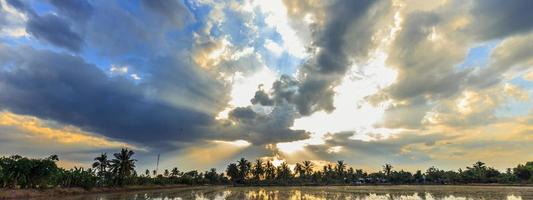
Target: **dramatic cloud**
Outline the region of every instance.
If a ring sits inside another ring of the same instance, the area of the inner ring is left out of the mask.
[[[68,1],[54,0],[38,1],[0,0],[0,151],[4,154],[40,155],[57,153],[66,159],[62,166],[84,165],[96,152],[109,151],[125,146],[137,150],[141,168],[149,168],[154,156],[161,154],[163,167],[180,165],[186,168],[224,167],[225,161],[245,157],[259,157],[292,163],[306,158],[320,165],[342,159],[365,169],[375,169],[387,162],[410,169],[439,165],[451,170],[481,159],[500,168],[526,159],[531,153],[533,74],[533,17],[531,0],[515,0],[503,3],[493,0],[434,0],[338,0],[328,1],[306,0],[193,1],[185,0],[153,1]],[[498,157],[487,155],[488,151],[498,152]]]
[[[369,26],[369,21],[380,15],[386,14],[387,9],[389,5],[385,3],[377,1],[339,1],[328,7],[327,11],[336,15],[326,15],[324,27],[318,27],[313,30],[314,39],[312,48],[313,54],[309,59],[304,62],[299,71],[298,79],[290,82],[298,82],[297,89],[292,92],[294,94],[287,94],[282,98],[291,103],[295,104],[300,114],[307,115],[319,110],[325,110],[330,112],[335,109],[333,105],[334,87],[338,85],[350,67],[352,59],[363,59],[367,55],[372,43],[372,37],[376,28]],[[278,93],[286,93],[287,88],[279,88],[280,83],[281,84],[291,78],[285,77],[273,87],[284,91],[274,91],[276,97]],[[298,3],[291,4],[294,7],[299,7]],[[358,38],[356,40],[351,40],[352,35]],[[288,8],[294,11],[295,8]],[[299,2],[305,4],[307,2]],[[291,13],[295,15],[298,13]]]
[[[249,107],[243,108],[237,108],[230,112],[230,119],[234,120],[237,124],[244,131],[250,132],[248,137],[244,137],[243,139],[250,141],[255,144],[270,144],[274,143],[306,139],[309,137],[309,133],[304,130],[293,130],[289,128],[293,126],[295,115],[295,111],[291,109],[292,107],[288,105],[283,106],[279,106],[266,115],[258,114]],[[235,132],[239,130],[230,130]]]
[[[54,45],[68,49],[72,51],[77,52],[81,49],[83,44],[83,40],[80,35],[73,31],[68,21],[56,15],[52,14],[39,15],[32,10],[28,6],[17,0],[9,0],[12,6],[18,9],[19,11],[24,12],[30,17],[26,25],[26,30],[32,35],[37,38],[41,40],[46,41]]]
[[[525,33],[533,30],[533,23],[530,19],[533,17],[533,13],[530,12],[530,8],[533,7],[533,2],[526,0],[515,0],[507,4],[503,4],[499,1],[495,0],[476,0],[471,11],[473,17],[472,22],[472,26],[468,28],[476,32],[472,35],[480,40],[485,40],[503,37],[515,34]]]
[[[130,81],[119,78],[109,78],[95,66],[87,63],[78,57],[27,48],[18,50],[7,47],[2,47],[0,56],[4,63],[10,63],[15,67],[0,73],[0,87],[3,91],[0,97],[0,103],[1,107],[17,113],[36,116],[45,119],[51,119],[80,127],[88,131],[99,133],[110,137],[128,141],[151,143],[161,143],[163,138],[179,140],[193,140],[200,137],[197,127],[210,124],[212,120],[208,114],[186,108],[174,107],[144,95],[141,86],[136,85]]]

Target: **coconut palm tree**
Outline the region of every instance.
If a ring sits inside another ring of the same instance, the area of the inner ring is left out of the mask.
[[[305,175],[305,171],[302,164],[298,163],[296,163],[294,169],[295,176],[296,174],[299,178],[303,178]]]
[[[312,174],[313,172],[313,163],[310,161],[307,160],[303,162],[303,169],[305,173],[306,176],[308,176]]]
[[[276,169],[272,163],[273,162],[271,162],[267,160],[267,162],[265,164],[265,178],[268,180],[273,180],[276,176]]]
[[[251,163],[247,160],[245,158],[241,158],[237,163],[239,171],[239,178],[242,183],[244,183],[248,177],[249,174],[251,169]]]
[[[286,162],[284,162],[279,166],[277,168],[277,179],[281,181],[281,183],[286,184],[292,177],[292,173]]]
[[[125,178],[131,175],[132,175],[133,171],[134,171],[135,165],[136,160],[131,158],[134,154],[134,152],[130,150],[126,149],[123,148],[120,153],[115,153],[114,156],[115,158],[111,160],[111,169],[114,174],[118,184],[121,185],[124,183]]]
[[[257,159],[254,165],[252,170],[252,174],[255,180],[258,181],[262,178],[264,173],[263,162],[262,163],[261,159]]]
[[[337,166],[336,164],[335,171],[336,171],[338,176],[340,177],[338,178],[343,178],[344,174],[345,174],[346,164],[345,165],[344,161],[340,160],[338,161],[337,162]]]
[[[229,176],[229,177],[233,183],[236,183],[238,181],[239,177],[239,169],[237,165],[238,164],[232,163],[228,165],[226,171],[227,176]]]
[[[171,171],[170,176],[175,178],[179,176],[180,174],[180,172],[177,167],[174,167]]]
[[[98,175],[101,176],[106,172],[108,167],[109,167],[110,163],[110,161],[109,161],[106,153],[103,153],[99,156],[94,158],[94,162],[95,161],[92,165],[92,167],[98,170]]]

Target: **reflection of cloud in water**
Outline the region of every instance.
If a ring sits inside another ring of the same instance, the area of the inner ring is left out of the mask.
[[[133,199],[174,200],[239,200],[243,199],[254,200],[360,200],[469,200],[492,199],[514,200],[533,199],[533,187],[467,186],[354,186],[328,186],[306,187],[235,187],[213,186],[207,186],[203,187],[183,188],[168,190],[119,194],[105,194],[73,198],[77,200],[94,199],[100,200]]]

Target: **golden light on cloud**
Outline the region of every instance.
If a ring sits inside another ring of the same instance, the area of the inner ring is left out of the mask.
[[[462,120],[466,120],[476,115],[483,115],[487,118],[486,113],[497,109],[510,100],[525,101],[529,99],[528,92],[517,86],[508,83],[488,89],[479,91],[469,90],[464,90],[456,99],[441,102],[441,109],[436,109],[433,111],[427,113],[424,119],[424,123],[433,125],[438,124],[445,124],[451,122],[458,122]]]
[[[28,138],[34,138],[37,140],[46,140],[65,145],[82,145],[97,148],[118,148],[125,147],[133,149],[141,149],[126,143],[114,141],[103,137],[84,132],[77,127],[69,126],[51,127],[38,118],[24,115],[20,115],[5,111],[2,112],[0,112],[0,126],[13,127],[27,134]]]
[[[267,162],[265,161],[269,161],[271,162],[273,166],[277,167],[281,165],[284,161],[285,162],[287,161],[279,155],[277,154],[273,156],[267,156],[259,158],[262,159],[260,160]]]
[[[193,59],[200,67],[208,69],[214,67],[219,63],[225,58],[229,58],[231,43],[225,39],[220,39],[222,40],[206,42],[199,46],[201,47],[195,51],[193,55]]]
[[[227,141],[215,140],[212,142],[222,144],[227,144],[232,145],[238,147],[246,147],[251,145],[251,143],[244,140]]]
[[[343,146],[332,146],[334,147],[329,147],[327,150],[327,152],[331,154],[333,153],[337,153],[341,152],[343,148],[341,147]]]
[[[502,120],[485,126],[467,127],[455,127],[442,125],[429,127],[428,132],[441,133],[445,133],[449,138],[438,141],[436,144],[430,146],[422,145],[412,145],[408,146],[410,151],[424,152],[436,161],[443,162],[450,164],[454,163],[461,164],[482,160],[501,169],[505,169],[509,163],[522,163],[532,158],[527,156],[531,154],[531,148],[533,148],[533,124],[529,123],[533,118],[533,116],[522,116],[506,120]],[[526,155],[524,156],[515,156],[517,155]]]
[[[307,145],[307,144],[300,142],[288,142],[284,143],[277,143],[276,146],[278,149],[285,153],[292,154],[290,153],[294,153],[298,151],[303,151],[305,146]]]
[[[207,142],[203,144],[196,144],[187,148],[180,152],[178,156],[179,158],[187,161],[186,163],[182,163],[187,167],[194,168],[200,166],[211,166],[221,161],[225,161],[229,159],[233,156],[240,152],[245,148],[252,144],[244,140],[226,141],[217,140],[207,141]]]

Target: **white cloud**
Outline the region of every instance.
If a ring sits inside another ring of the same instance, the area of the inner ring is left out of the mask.
[[[116,75],[123,75],[128,73],[128,68],[129,67],[125,66],[112,65],[110,69],[109,70],[111,74]]]
[[[268,39],[266,40],[265,41],[265,48],[266,48],[270,51],[276,54],[276,55],[280,55],[284,51],[283,47],[280,46],[280,45],[269,39]]]
[[[296,57],[301,58],[305,57],[306,53],[304,44],[302,42],[301,38],[297,36],[296,31],[291,27],[289,23],[289,19],[287,15],[287,9],[281,0],[273,0],[269,1],[255,0],[252,4],[255,8],[255,6],[260,7],[261,11],[265,13],[265,21],[268,26],[275,28],[277,32],[281,35],[283,42],[282,46],[292,55]]]
[[[141,79],[140,76],[134,73],[135,74],[131,74],[130,77],[135,80],[140,80]]]

